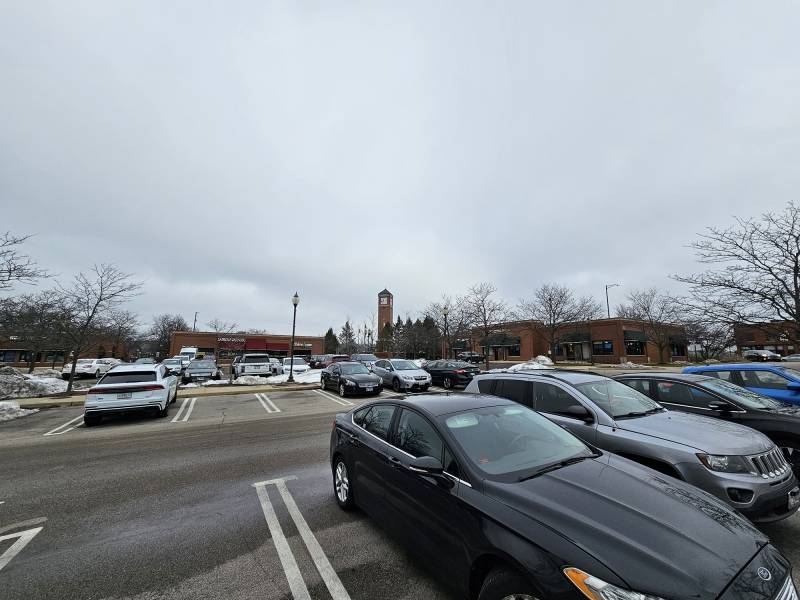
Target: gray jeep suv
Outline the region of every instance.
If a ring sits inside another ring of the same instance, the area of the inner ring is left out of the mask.
[[[753,521],[763,522],[780,520],[794,514],[800,506],[800,490],[792,470],[775,444],[764,435],[747,427],[698,415],[667,410],[655,401],[615,380],[600,375],[564,370],[553,370],[541,372],[491,373],[475,377],[464,391],[505,397],[537,410],[592,445],[627,458],[697,486],[727,502]]]

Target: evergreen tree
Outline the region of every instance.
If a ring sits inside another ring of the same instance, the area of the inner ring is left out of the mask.
[[[356,350],[356,338],[355,333],[348,319],[342,328],[338,337],[341,354],[353,354]]]
[[[334,354],[338,353],[339,342],[332,328],[329,328],[324,337],[324,353],[329,354]]]

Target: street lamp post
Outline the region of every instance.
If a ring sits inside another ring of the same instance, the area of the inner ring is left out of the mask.
[[[289,355],[290,359],[290,371],[289,375],[288,382],[294,382],[293,373],[293,353],[295,338],[296,313],[299,302],[299,297],[297,291],[292,298],[293,310],[293,321],[292,332]]]
[[[607,305],[607,313],[609,319],[610,317],[610,308],[609,297],[608,292],[609,288],[618,287],[621,285],[617,283],[613,283],[615,284],[606,284],[605,287],[605,293]]]
[[[443,310],[444,322],[444,349],[445,359],[449,358],[448,329],[448,320],[449,309],[445,306]]]

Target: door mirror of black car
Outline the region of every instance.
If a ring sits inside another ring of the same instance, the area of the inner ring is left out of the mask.
[[[730,403],[720,400],[716,400],[708,403],[708,407],[712,410],[723,412],[729,412],[734,408]]]
[[[587,423],[591,423],[594,421],[593,417],[589,411],[584,406],[580,405],[574,405],[567,408],[567,415],[573,418],[582,420]]]
[[[441,475],[444,471],[443,466],[439,460],[430,456],[424,456],[413,459],[409,464],[409,469],[415,472],[428,475]]]
[[[794,392],[800,391],[800,383],[794,382],[789,382],[787,385],[787,390],[792,391],[796,391]]]

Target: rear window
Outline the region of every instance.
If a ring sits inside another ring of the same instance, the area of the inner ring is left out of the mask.
[[[103,384],[137,383],[146,382],[151,382],[156,381],[156,373],[151,371],[145,372],[115,372],[111,371],[104,376],[98,383],[98,385]]]
[[[242,362],[247,363],[269,363],[269,357],[265,355],[260,356],[245,356]]]
[[[86,364],[95,362],[93,360],[93,359],[79,359],[77,362],[77,364]]]

